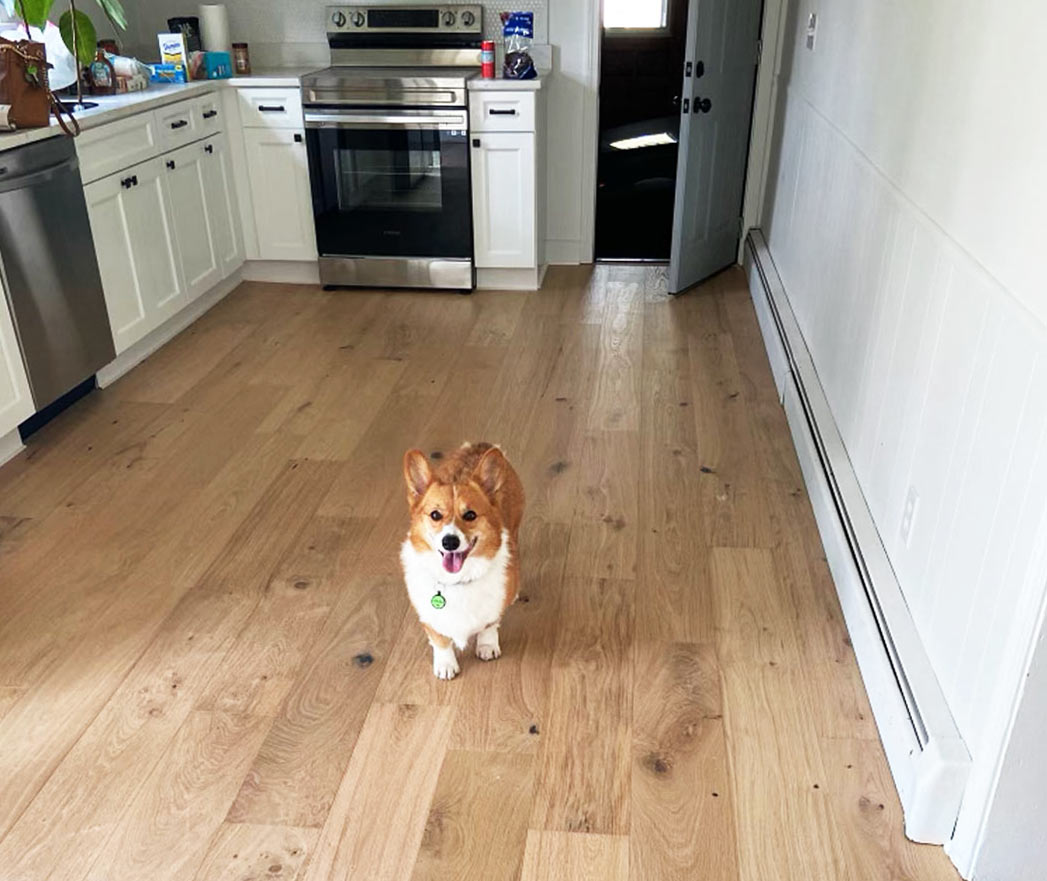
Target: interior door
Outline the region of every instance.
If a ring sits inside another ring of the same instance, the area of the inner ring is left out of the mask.
[[[690,0],[681,107],[679,148],[669,282],[670,291],[676,294],[736,261],[741,229],[741,214],[750,135],[762,0]]]

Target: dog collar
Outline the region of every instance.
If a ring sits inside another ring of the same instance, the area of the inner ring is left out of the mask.
[[[438,590],[430,599],[431,604],[435,609],[439,610],[445,607],[446,603],[446,599],[442,594],[442,592]]]

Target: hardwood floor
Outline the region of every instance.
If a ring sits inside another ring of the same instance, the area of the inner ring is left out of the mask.
[[[729,271],[676,301],[666,296],[661,269],[619,266],[555,268],[539,293],[325,293],[310,287],[246,284],[137,369],[49,424],[0,474],[0,872],[5,881],[150,881],[521,879],[527,881],[702,879],[709,881],[934,881],[957,878],[941,849],[909,843],[824,559],[740,270]],[[504,622],[501,660],[485,665],[466,655],[459,679],[438,683],[400,580],[396,549],[407,526],[399,459],[413,445],[437,455],[467,438],[502,442],[525,481],[529,505],[522,538],[523,594]]]

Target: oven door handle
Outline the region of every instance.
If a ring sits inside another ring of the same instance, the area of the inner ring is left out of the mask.
[[[331,113],[305,113],[304,118],[306,128],[386,129],[436,129],[467,130],[467,114],[463,111],[426,114],[404,114],[379,112]]]

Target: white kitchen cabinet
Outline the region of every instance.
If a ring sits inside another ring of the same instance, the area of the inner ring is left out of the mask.
[[[203,154],[204,193],[207,206],[207,215],[215,249],[223,278],[232,274],[244,262],[244,245],[239,220],[239,213],[227,141],[223,134],[208,139],[200,147]]]
[[[157,157],[86,185],[85,195],[114,342],[118,354],[182,309],[188,301],[181,275],[167,171],[162,158]]]
[[[180,267],[186,295],[191,302],[216,284],[222,277],[219,259],[215,246],[211,215],[207,204],[204,162],[206,155],[201,144],[197,143],[166,153],[163,158],[171,202],[173,222],[178,248]]]
[[[0,290],[0,438],[12,431],[23,421],[33,414],[35,409],[4,291]]]
[[[500,289],[538,289],[544,274],[543,212],[545,183],[544,138],[544,103],[539,83],[530,81],[534,88],[495,89],[485,82],[482,89],[471,88],[469,99],[474,241],[474,257],[478,287]]]
[[[535,135],[529,132],[497,132],[479,133],[472,138],[472,172],[474,211],[474,253],[476,268],[526,268],[536,265],[537,233]]]
[[[271,128],[245,128],[243,132],[254,219],[257,233],[259,255],[262,260],[317,260],[306,149],[302,132],[293,129]]]

